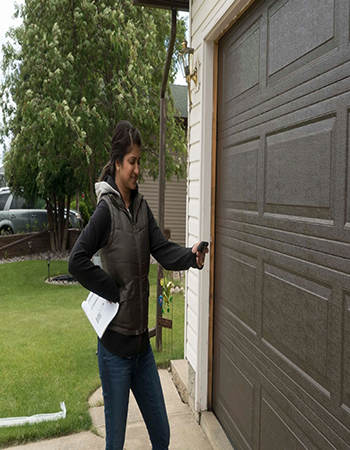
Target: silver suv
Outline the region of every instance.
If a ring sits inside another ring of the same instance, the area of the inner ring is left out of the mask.
[[[48,226],[48,218],[44,200],[40,200],[34,205],[30,205],[23,197],[15,197],[8,188],[2,188],[0,192],[0,234],[12,234],[22,232],[31,232],[45,230]],[[83,223],[81,215],[78,211],[70,210],[69,219],[69,226],[73,228],[82,228]]]

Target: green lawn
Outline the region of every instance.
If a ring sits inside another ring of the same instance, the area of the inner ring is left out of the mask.
[[[41,413],[60,412],[60,402],[64,401],[67,409],[67,419],[37,424],[4,428],[0,428],[0,448],[17,443],[63,435],[91,428],[91,421],[88,411],[87,399],[100,384],[96,354],[97,337],[81,309],[81,302],[87,297],[87,291],[79,285],[62,286],[58,285],[50,285],[44,282],[47,275],[46,261],[26,261],[0,265],[0,294],[1,304],[0,327],[1,332],[0,359],[0,418],[26,416]],[[184,300],[182,295],[174,295],[174,321],[173,352],[171,352],[170,333],[166,331],[164,337],[164,351],[156,354],[157,365],[164,366],[169,360],[183,357],[184,318]],[[150,327],[155,325],[155,294],[156,266],[151,266]],[[51,275],[67,273],[67,261],[51,261]]]
[[[180,294],[173,294],[172,309],[173,316],[166,313],[164,317],[169,318],[173,320],[173,330],[163,329],[163,344],[161,352],[155,352],[155,337],[151,339],[151,342],[155,357],[158,367],[169,367],[171,359],[182,359],[184,355],[184,304],[185,306],[184,296]],[[149,278],[150,284],[150,297],[149,320],[149,328],[155,327],[156,321],[156,295],[157,269],[156,265],[151,265]],[[184,281],[182,283],[176,282],[174,283],[183,286],[184,286]],[[171,341],[173,341],[172,346]]]

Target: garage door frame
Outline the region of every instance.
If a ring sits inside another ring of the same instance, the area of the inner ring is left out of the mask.
[[[257,0],[246,0],[238,14],[230,21],[228,26],[224,26],[224,30],[216,34],[214,42],[213,67],[213,98],[212,121],[212,152],[211,191],[211,231],[210,254],[210,283],[209,306],[209,323],[208,354],[208,395],[207,402],[208,410],[212,412],[213,406],[213,380],[214,358],[214,299],[215,277],[215,235],[216,223],[215,219],[216,209],[216,173],[217,151],[217,130],[218,108],[218,77],[219,55],[219,41],[231,28],[239,19],[252,5]],[[209,34],[206,39],[210,40],[211,36]]]

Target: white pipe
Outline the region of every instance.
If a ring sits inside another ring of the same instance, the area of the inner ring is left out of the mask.
[[[56,413],[40,414],[30,416],[26,417],[6,418],[0,419],[0,427],[6,427],[22,425],[27,424],[34,424],[45,421],[54,421],[62,418],[63,420],[66,416],[66,411],[65,402],[60,402],[61,411]]]

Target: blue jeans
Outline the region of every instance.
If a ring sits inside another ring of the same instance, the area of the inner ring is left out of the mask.
[[[99,341],[98,346],[98,362],[104,400],[106,435],[106,450],[123,450],[127,418],[130,388],[138,404],[148,430],[153,450],[163,450],[168,449],[170,437],[170,429],[161,385],[151,346],[143,353],[129,358],[122,358],[110,353]]]

